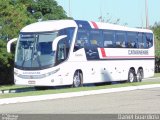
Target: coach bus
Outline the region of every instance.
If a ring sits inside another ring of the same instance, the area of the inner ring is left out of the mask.
[[[16,48],[15,60],[14,77],[14,81],[16,85],[44,86],[56,86],[71,85],[75,87],[79,87],[87,83],[102,83],[116,81],[141,82],[143,78],[153,77],[154,73],[154,64],[155,60],[154,49],[154,39],[152,30],[134,28],[130,28],[123,26],[106,23],[95,22],[76,20],[52,20],[50,21],[45,21],[34,23],[23,28],[20,32]]]

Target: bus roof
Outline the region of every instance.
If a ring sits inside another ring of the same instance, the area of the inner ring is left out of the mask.
[[[23,32],[42,32],[55,31],[66,28],[71,27],[76,27],[90,29],[101,29],[112,30],[129,31],[140,32],[144,32],[153,33],[152,31],[147,29],[131,28],[124,26],[117,25],[108,23],[95,22],[91,21],[73,20],[49,20],[47,21],[37,22],[29,25],[25,27],[20,31]]]
[[[47,20],[49,21],[45,21],[33,23],[29,25],[28,25],[21,30],[21,32],[43,32],[54,31],[59,30],[64,28],[73,27],[77,27],[77,23],[76,25],[75,21],[71,20]]]

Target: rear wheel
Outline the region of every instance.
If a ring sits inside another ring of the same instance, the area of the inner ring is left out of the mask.
[[[128,75],[128,82],[131,82],[129,83],[135,82],[136,78],[135,75],[135,71],[132,69],[130,69]]]
[[[143,78],[143,69],[138,69],[137,74],[137,82],[141,82]]]
[[[73,78],[73,87],[78,87],[82,86],[83,82],[83,77],[81,72],[77,71],[76,71]]]

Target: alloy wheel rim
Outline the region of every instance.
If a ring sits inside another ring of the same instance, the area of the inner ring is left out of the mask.
[[[129,77],[129,81],[132,82],[134,81],[134,74],[132,73],[130,73]]]
[[[77,87],[80,85],[80,79],[78,75],[77,74],[74,78],[74,86]]]

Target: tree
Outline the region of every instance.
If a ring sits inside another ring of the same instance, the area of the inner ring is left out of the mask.
[[[160,22],[158,23],[156,22],[152,28],[153,32],[154,32],[155,40],[155,52],[156,56],[160,58]]]
[[[35,22],[39,20],[46,20],[65,19],[69,19],[71,18],[67,17],[66,13],[61,6],[59,6],[55,0],[1,0],[0,3],[0,27],[1,25],[0,31],[0,35],[2,39],[10,39],[14,37],[17,37],[19,32],[21,28],[31,23]]]
[[[18,0],[19,4],[20,3],[26,4],[24,5],[26,6],[28,11],[34,18],[38,20],[39,19],[44,20],[48,20],[63,19],[69,19],[69,17],[67,17],[66,13],[61,6],[59,6],[57,2],[54,0],[27,0],[29,1],[23,0]]]
[[[13,54],[7,53],[6,48],[6,42],[2,40],[0,40],[0,84],[9,84],[13,83],[13,64],[14,66],[13,61],[13,56],[14,58]]]
[[[154,24],[155,25],[151,27],[154,33],[155,38],[154,36],[155,40],[155,57],[156,55],[155,62],[155,72],[160,72],[160,21],[158,24],[157,22]]]
[[[1,84],[13,83],[13,70],[14,62],[13,57],[14,59],[14,54],[11,54],[7,53],[6,49],[6,45],[7,41],[5,41],[15,37],[18,37],[18,34],[21,29],[25,26],[29,24],[37,21],[40,19],[44,20],[59,19],[69,19],[66,14],[62,7],[58,5],[56,1],[52,0],[0,0],[0,84]]]
[[[35,19],[30,17],[29,16],[27,13],[26,7],[22,4],[17,4],[11,0],[1,0],[0,3],[0,26],[2,27],[0,31],[0,34],[1,38],[6,39],[10,39],[18,36],[18,34],[21,28],[28,24],[29,24],[35,21]]]

